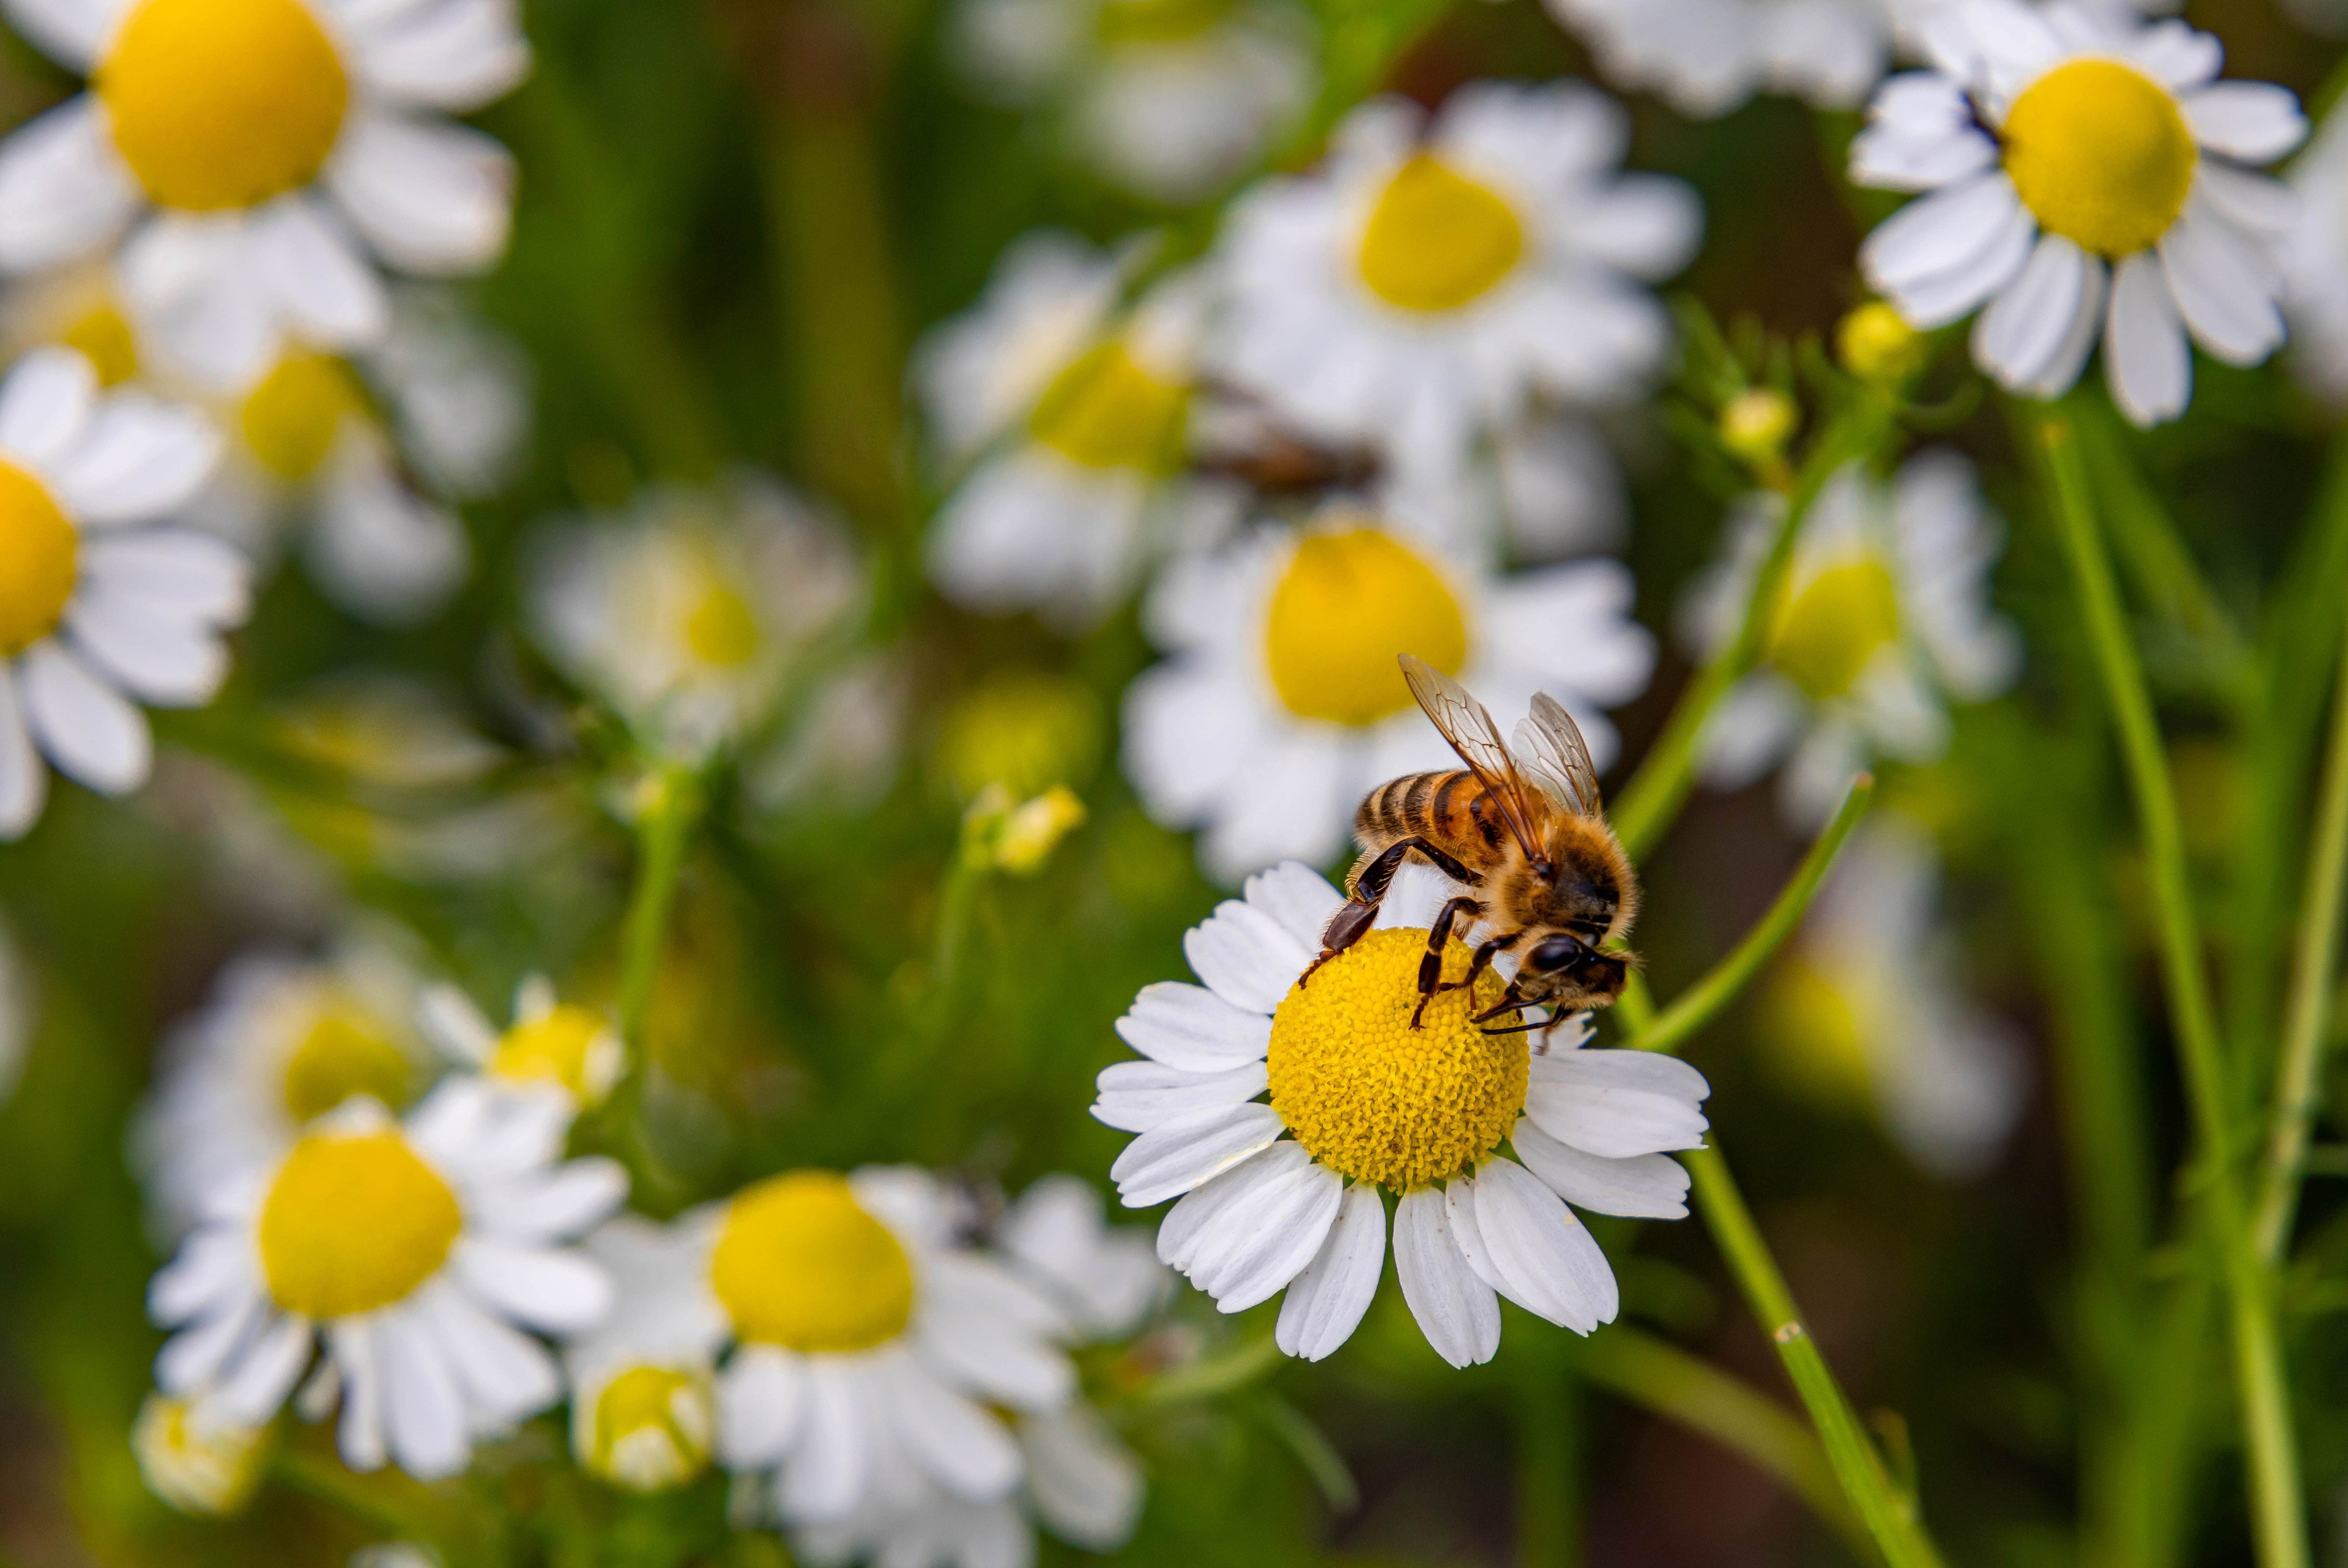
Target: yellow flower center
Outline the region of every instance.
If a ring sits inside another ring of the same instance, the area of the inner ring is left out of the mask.
[[[1410,1023],[1420,999],[1416,979],[1428,938],[1425,929],[1375,929],[1289,992],[1275,1012],[1269,1049],[1270,1103],[1315,1161],[1349,1177],[1404,1193],[1466,1172],[1509,1136],[1525,1102],[1530,1060],[1524,1035],[1488,1035],[1469,1019],[1497,1004],[1506,988],[1488,970],[1471,990],[1447,990],[1427,1002],[1419,1029]],[[1446,950],[1446,975],[1464,976],[1469,951],[1455,939]],[[1504,1013],[1494,1025],[1519,1021]]]
[[[734,670],[752,661],[761,645],[758,621],[747,599],[739,592],[715,580],[705,588],[685,618],[684,634],[689,651],[704,665]]]
[[[1458,173],[1429,154],[1413,156],[1394,174],[1375,204],[1360,241],[1357,262],[1364,283],[1381,298],[1402,309],[1432,313],[1461,309],[1499,282],[1516,267],[1525,250],[1525,226],[1509,200],[1485,185]]]
[[[1064,369],[1039,398],[1029,422],[1033,437],[1081,466],[1104,469],[1126,468],[1163,475],[1179,469],[1189,395],[1189,386],[1160,378],[1138,362],[1121,342],[1112,340],[1096,345]]]
[[[514,1026],[503,1036],[492,1060],[490,1071],[505,1079],[555,1081],[583,1101],[590,1097],[589,1071],[591,1049],[609,1029],[603,1018],[585,1007],[566,1003],[556,1006],[539,1018]]]
[[[1773,664],[1815,702],[1847,695],[1879,651],[1898,637],[1900,620],[1896,589],[1887,566],[1869,557],[1828,569],[1782,605],[1771,629],[1768,652]]]
[[[374,1018],[346,1004],[335,1004],[320,1012],[284,1065],[282,1085],[286,1113],[298,1124],[327,1112],[355,1095],[366,1094],[395,1111],[406,1105],[413,1085],[414,1063]]]
[[[1837,1110],[1863,1107],[1870,1092],[1871,1068],[1862,1027],[1861,1000],[1809,959],[1796,957],[1781,964],[1763,995],[1759,1021],[1774,1074],[1789,1091]]]
[[[139,368],[136,334],[118,308],[110,303],[101,303],[89,310],[67,325],[59,335],[60,343],[83,354],[92,364],[102,386],[116,387],[135,378]]]
[[[606,1384],[593,1408],[587,1463],[593,1471],[641,1491],[679,1485],[699,1472],[710,1455],[713,1424],[710,1393],[704,1380],[688,1372],[655,1366],[638,1366],[618,1374]]]
[[[1411,652],[1447,674],[1457,675],[1467,661],[1468,630],[1463,606],[1437,569],[1410,548],[1381,530],[1365,527],[1304,538],[1272,592],[1266,620],[1266,654],[1271,681],[1284,704],[1297,716],[1359,726],[1372,725],[1412,705],[1397,663],[1397,655]]]
[[[304,0],[145,0],[130,13],[94,78],[110,119],[115,145],[150,198],[162,206],[195,211],[252,207],[305,184],[317,173],[336,143],[348,101],[349,85],[338,51]]]
[[[2110,59],[2079,57],[2047,71],[2015,98],[2003,128],[2004,166],[2022,199],[2044,228],[2105,257],[2121,257],[2153,246],[2177,219],[2187,199],[2198,159],[2197,146],[2174,97],[2161,85],[2133,67]]]
[[[257,1237],[264,1276],[273,1300],[284,1310],[320,1320],[367,1313],[403,1300],[438,1270],[463,1227],[457,1195],[395,1130],[359,1134],[314,1133],[299,1140],[280,1168],[263,1204]]]
[[[800,1171],[770,1178],[743,1190],[731,1203],[711,1260],[711,1285],[741,1340],[778,1345],[804,1353],[850,1353],[877,1347],[901,1335],[911,1315],[915,1290],[911,1265],[891,1231],[859,1205],[846,1179],[828,1172]]]
[[[48,635],[59,622],[77,582],[78,539],[76,529],[42,482],[14,464],[0,459],[0,658],[18,653]]]
[[[295,353],[280,361],[246,396],[239,412],[239,428],[247,449],[264,468],[291,484],[309,479],[328,457],[345,418],[364,416],[366,400],[347,366],[337,356]]]

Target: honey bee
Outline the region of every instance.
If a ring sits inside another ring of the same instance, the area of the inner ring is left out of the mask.
[[[1417,702],[1467,766],[1398,777],[1370,792],[1355,814],[1355,835],[1363,852],[1348,877],[1349,900],[1329,919],[1316,968],[1368,932],[1399,866],[1414,853],[1469,891],[1446,901],[1434,923],[1418,977],[1420,1001],[1411,1022],[1417,1029],[1427,1000],[1444,991],[1471,986],[1500,953],[1521,952],[1520,968],[1499,1002],[1473,1020],[1481,1025],[1528,1005],[1547,1005],[1556,1017],[1615,1002],[1637,958],[1600,950],[1631,926],[1638,911],[1639,891],[1632,866],[1604,819],[1595,770],[1578,726],[1561,704],[1541,693],[1506,744],[1489,712],[1459,684],[1414,656],[1401,656],[1403,673]],[[1462,980],[1442,980],[1443,954],[1455,926],[1466,933],[1487,930]],[[1520,1032],[1546,1026],[1522,1023],[1487,1033]]]

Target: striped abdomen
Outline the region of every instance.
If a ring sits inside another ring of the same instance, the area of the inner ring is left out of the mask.
[[[1509,829],[1501,814],[1474,774],[1466,770],[1443,770],[1398,777],[1370,792],[1355,815],[1355,835],[1365,852],[1374,852],[1398,840],[1414,836],[1424,837],[1477,869],[1489,869],[1503,861]]]

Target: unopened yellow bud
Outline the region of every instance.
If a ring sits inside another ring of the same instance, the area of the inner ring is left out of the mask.
[[[1059,843],[1086,821],[1086,810],[1080,799],[1064,786],[1056,786],[1016,808],[1004,823],[995,855],[996,864],[1006,872],[1027,876],[1038,870]]]
[[[1929,354],[1929,343],[1888,303],[1877,300],[1858,307],[1844,317],[1837,331],[1838,354],[1845,368],[1862,380],[1894,384],[1902,382],[1921,369]]]
[[[223,1517],[239,1512],[251,1498],[262,1476],[268,1428],[251,1428],[199,1422],[189,1401],[150,1392],[132,1426],[131,1445],[140,1471],[155,1495],[185,1513]]]
[[[1718,421],[1719,437],[1731,453],[1757,466],[1779,463],[1785,448],[1797,426],[1799,413],[1793,402],[1783,394],[1768,387],[1754,387],[1738,394],[1722,408]]]

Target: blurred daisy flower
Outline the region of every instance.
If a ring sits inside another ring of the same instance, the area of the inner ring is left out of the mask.
[[[221,633],[242,620],[249,608],[245,567],[224,544],[160,520],[189,503],[214,465],[219,439],[199,416],[131,391],[102,395],[90,360],[71,349],[46,348],[23,356],[0,384],[0,840],[19,837],[39,818],[47,790],[43,754],[63,773],[101,794],[125,794],[145,782],[151,765],[151,734],[137,703],[189,708],[208,702],[225,679],[230,657]]]
[[[557,1086],[578,1110],[599,1106],[626,1070],[626,1053],[616,1026],[601,1012],[579,1004],[562,1002],[549,978],[534,973],[522,979],[513,999],[511,1025],[500,1032],[461,989],[445,983],[428,987],[418,999],[417,1019],[421,1030],[448,1058],[499,1081]]]
[[[1618,104],[1579,82],[1532,86],[1484,82],[1459,88],[1432,119],[1410,103],[1386,97],[1355,109],[1339,127],[1319,171],[1270,180],[1235,206],[1220,256],[1228,301],[1214,342],[1214,364],[1316,441],[1381,448],[1404,475],[1446,478],[1460,467],[1480,436],[1509,427],[1542,395],[1574,405],[1621,400],[1637,392],[1660,366],[1673,341],[1668,317],[1645,284],[1675,272],[1693,256],[1702,226],[1698,203],[1687,186],[1665,177],[1619,172],[1629,128]]]
[[[1052,105],[1066,148],[1096,173],[1147,200],[1179,205],[1209,196],[1251,164],[1308,105],[1315,84],[1313,29],[1308,13],[1282,0],[960,0],[950,25],[949,46],[966,79],[985,96],[1014,107]]]
[[[1807,918],[1800,937],[1757,998],[1756,1026],[1776,1076],[1797,1092],[1835,1109],[1870,1109],[1917,1165],[1947,1180],[1977,1175],[1997,1157],[2022,1113],[2024,1083],[2020,1052],[2010,1032],[1978,1009],[1956,983],[1953,942],[1938,920],[1938,864],[1929,839],[1895,815],[1879,815],[1848,845]]]
[[[240,1512],[259,1487],[268,1460],[270,1430],[266,1426],[198,1425],[190,1401],[150,1392],[141,1406],[131,1430],[131,1448],[143,1479],[157,1496],[180,1512],[201,1517],[224,1517]]]
[[[1620,1301],[1611,1265],[1571,1209],[1655,1218],[1684,1218],[1688,1175],[1666,1152],[1703,1146],[1707,1084],[1692,1066],[1653,1052],[1586,1049],[1587,1016],[1562,1020],[1540,1056],[1525,1032],[1493,1034],[1469,1020],[1499,1002],[1515,964],[1432,999],[1415,1029],[1418,972],[1437,910],[1454,885],[1417,866],[1397,877],[1374,931],[1301,982],[1344,896],[1311,869],[1292,863],[1256,876],[1185,938],[1185,952],[1204,986],[1168,982],[1147,987],[1117,1029],[1147,1060],[1105,1069],[1094,1115],[1137,1135],[1111,1168],[1124,1204],[1138,1209],[1181,1197],[1159,1226],[1158,1254],[1232,1314],[1286,1292],[1274,1334],[1284,1353],[1318,1361],[1349,1338],[1376,1293],[1388,1227],[1381,1190],[1395,1193],[1394,1257],[1404,1297],[1435,1351],[1456,1368],[1490,1360],[1500,1340],[1499,1296],[1582,1335],[1614,1318]],[[1467,971],[1469,933],[1447,946],[1447,971]]]
[[[1146,603],[1146,627],[1169,657],[1128,687],[1125,711],[1127,771],[1150,814],[1165,825],[1200,830],[1201,862],[1226,880],[1291,856],[1325,864],[1344,851],[1357,803],[1375,783],[1426,767],[1453,765],[1451,751],[1414,704],[1395,661],[1406,651],[1466,682],[1497,711],[1523,711],[1535,691],[1547,691],[1574,712],[1601,769],[1612,761],[1618,740],[1601,710],[1637,696],[1653,672],[1653,639],[1630,618],[1635,589],[1628,569],[1611,559],[1566,564],[1505,577],[1429,541],[1427,534],[1339,501],[1302,528],[1267,528],[1218,552],[1170,563]]]
[[[1742,788],[1790,755],[1779,793],[1788,818],[1805,828],[1824,824],[1855,774],[1880,756],[1915,764],[1938,758],[1948,741],[1947,702],[1980,702],[2007,689],[2020,668],[2021,648],[2014,628],[1989,604],[1990,576],[2003,549],[2003,529],[1982,496],[1970,461],[1940,448],[1911,457],[1887,485],[1853,464],[1831,478],[1811,506],[1781,599],[1768,610],[1762,665],[1732,688],[1705,727],[1699,770],[1714,788]],[[1781,515],[1775,498],[1746,506],[1732,521],[1727,558],[1693,583],[1680,620],[1688,641],[1707,655],[1733,639]]]
[[[1587,39],[1606,76],[1625,87],[1653,89],[1682,113],[1705,118],[1727,113],[1758,92],[1786,92],[1827,108],[1849,108],[1859,103],[1885,72],[1895,43],[1912,43],[1915,16],[1927,9],[1930,0],[1548,0],[1557,20]]]
[[[2282,302],[2293,343],[2289,363],[2296,377],[2314,394],[2334,406],[2348,405],[2348,116],[2330,113],[2310,146],[2294,162],[2288,179],[2298,200],[2296,222],[2283,249],[2284,282]]]
[[[442,1065],[412,1024],[418,991],[414,973],[383,944],[354,937],[319,960],[271,952],[241,956],[223,969],[201,1009],[172,1029],[162,1048],[155,1084],[134,1125],[131,1149],[163,1232],[174,1237],[196,1220],[208,1198],[242,1172],[280,1158],[312,1123],[355,1096],[365,1095],[396,1112],[406,1109],[430,1085]]]
[[[649,491],[623,514],[582,519],[543,533],[536,543],[527,591],[530,624],[545,652],[570,676],[603,697],[649,745],[693,758],[742,738],[766,722],[795,667],[820,640],[840,630],[860,603],[863,574],[851,542],[831,520],[777,482],[751,475],[714,491],[669,487]]]
[[[582,1245],[614,1283],[613,1308],[596,1329],[570,1342],[564,1349],[574,1457],[588,1471],[628,1491],[657,1491],[686,1484],[706,1469],[716,1449],[715,1356],[725,1326],[708,1303],[696,1300],[688,1282],[706,1267],[705,1245],[691,1232],[625,1214],[607,1221],[586,1238]]]
[[[915,375],[943,464],[969,469],[935,519],[928,552],[930,573],[949,599],[981,612],[1035,610],[1063,628],[1079,629],[1098,620],[1129,592],[1148,558],[1166,543],[1211,534],[1231,522],[1241,502],[1234,486],[1189,475],[1187,429],[1196,392],[1196,361],[1209,302],[1201,279],[1188,273],[1160,282],[1129,311],[1118,303],[1127,265],[1066,235],[1049,231],[1026,236],[1007,251],[984,297],[968,313],[937,330],[918,357]]]
[[[0,270],[25,274],[95,255],[116,254],[129,313],[178,373],[223,390],[252,384],[291,340],[340,351],[379,340],[389,322],[383,267],[427,275],[484,269],[504,248],[511,204],[511,160],[494,140],[441,117],[479,108],[507,92],[527,71],[530,56],[509,0],[432,0],[385,8],[325,0],[8,0],[11,17],[46,52],[90,78],[91,89],[34,120],[0,145]]]
[[[2215,80],[2223,55],[2218,40],[2174,20],[2152,25],[2116,10],[2059,2],[2039,8],[2013,0],[1962,0],[1934,16],[1927,39],[1933,67],[1887,81],[1851,150],[1851,179],[1859,185],[1927,192],[1872,231],[1859,255],[1869,282],[1919,328],[1940,327],[1981,309],[1972,336],[1974,362],[2011,391],[2053,398],[2072,386],[2099,339],[2111,396],[2131,421],[2146,427],[2178,416],[2190,401],[2192,342],[2228,364],[2259,364],[2284,341],[2279,248],[2294,221],[2291,193],[2279,182],[2250,171],[2295,148],[2307,128],[2291,92],[2271,84]]]
[[[310,1372],[295,1403],[313,1420],[340,1406],[339,1453],[351,1469],[370,1471],[389,1461],[421,1480],[451,1476],[467,1467],[473,1443],[551,1406],[561,1395],[554,1358],[526,1331],[576,1332],[600,1318],[610,1305],[610,1282],[568,1240],[616,1209],[627,1191],[624,1171],[608,1159],[561,1160],[568,1111],[554,1096],[513,1095],[469,1074],[446,1080],[400,1122],[370,1097],[354,1098],[309,1128],[283,1156],[210,1194],[203,1222],[152,1282],[149,1313],[173,1334],[157,1358],[157,1382],[166,1395],[192,1399],[191,1420],[252,1427],[268,1422]]]

